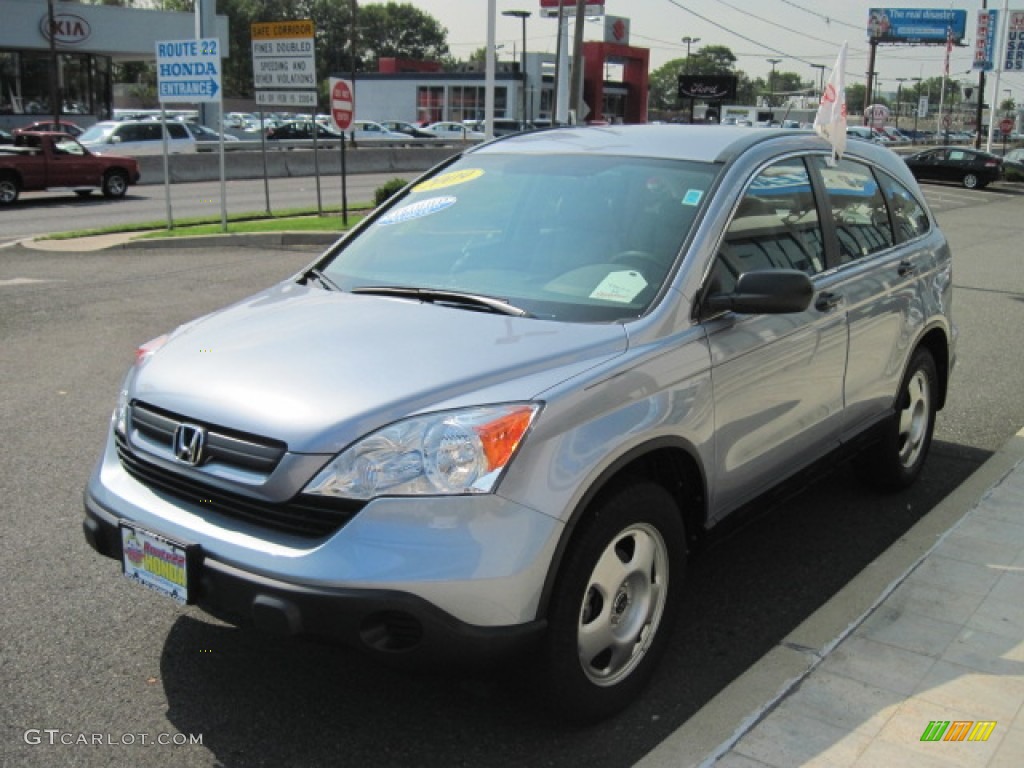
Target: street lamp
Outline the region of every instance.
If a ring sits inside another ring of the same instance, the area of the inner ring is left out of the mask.
[[[681,38],[681,42],[685,44],[687,48],[686,57],[686,64],[685,66],[686,74],[690,74],[690,68],[689,64],[690,56],[690,51],[691,45],[700,42],[700,37],[685,36]]]
[[[530,11],[518,10],[509,10],[501,12],[503,16],[519,18],[522,23],[522,44],[521,61],[520,65],[521,69],[521,127],[525,127],[527,116],[527,97],[526,52],[527,47],[526,24],[526,20],[532,15]]]
[[[771,64],[770,85],[770,95],[769,106],[774,108],[774,87],[775,71],[776,65],[783,60],[776,58],[770,58],[765,60]]]
[[[818,91],[819,97],[819,103],[823,95],[824,87],[824,72],[827,66],[823,64],[810,64],[811,67],[819,70],[819,87]]]
[[[895,127],[898,131],[899,125],[899,118],[901,109],[901,105],[902,83],[910,78],[902,77],[897,77],[898,84],[897,93],[897,103],[895,123]]]

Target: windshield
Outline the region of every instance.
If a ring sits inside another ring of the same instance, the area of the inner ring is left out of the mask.
[[[97,123],[89,128],[78,137],[79,141],[83,143],[91,143],[105,141],[112,133],[116,125],[107,123]]]
[[[342,291],[375,287],[401,287],[458,292],[501,299],[535,317],[588,322],[623,320],[644,313],[668,275],[718,169],[709,164],[615,156],[489,154],[466,156],[434,177],[419,183],[354,238],[341,244],[322,270]]]

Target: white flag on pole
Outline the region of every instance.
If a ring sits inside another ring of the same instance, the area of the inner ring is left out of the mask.
[[[821,97],[821,101],[814,122],[814,130],[833,145],[833,153],[830,164],[834,165],[842,156],[846,148],[847,126],[847,113],[845,89],[845,73],[847,44],[844,40],[827,84]]]

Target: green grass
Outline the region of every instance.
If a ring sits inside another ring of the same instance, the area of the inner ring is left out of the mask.
[[[294,231],[315,231],[338,232],[344,231],[339,210],[327,210],[320,216],[315,209],[289,209],[270,214],[255,213],[228,214],[227,219],[227,233],[240,233]],[[224,233],[220,216],[204,216],[174,220],[174,229],[168,229],[166,220],[109,226],[51,234],[42,239],[63,240],[100,235],[138,232],[142,238],[177,237]],[[365,203],[352,206],[349,210],[349,228],[358,222],[370,207]]]

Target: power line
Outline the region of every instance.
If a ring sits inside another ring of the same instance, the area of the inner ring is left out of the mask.
[[[864,31],[867,25],[856,25],[841,21],[802,6],[790,0],[780,0],[780,2],[823,20],[827,24],[835,23],[841,26],[860,31]]]

